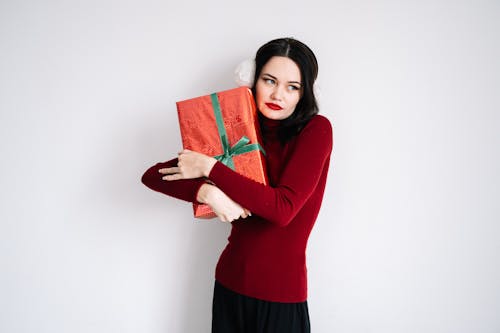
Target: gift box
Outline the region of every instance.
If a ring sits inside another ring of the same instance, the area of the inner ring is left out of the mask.
[[[190,150],[199,152],[214,157],[237,172],[249,178],[264,184],[268,183],[264,157],[265,152],[260,144],[261,137],[255,102],[251,90],[247,87],[240,87],[228,90],[177,102],[177,108],[183,147]],[[193,203],[194,216],[198,218],[211,218],[216,216],[209,206],[205,204]]]

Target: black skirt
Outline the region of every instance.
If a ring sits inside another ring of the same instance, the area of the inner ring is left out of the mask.
[[[239,294],[224,287],[219,282],[215,281],[212,314],[212,333],[310,333],[310,325],[307,302],[291,303],[270,302],[249,297]]]

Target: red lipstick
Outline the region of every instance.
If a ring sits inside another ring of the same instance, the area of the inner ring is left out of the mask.
[[[280,110],[283,108],[278,105],[273,103],[265,103],[265,105],[269,108],[273,110]]]

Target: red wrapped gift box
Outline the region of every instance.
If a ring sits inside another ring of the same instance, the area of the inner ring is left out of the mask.
[[[213,156],[239,173],[267,185],[267,175],[262,148],[259,143],[261,139],[255,102],[250,89],[245,86],[177,102],[177,108],[183,147],[187,149]],[[194,217],[203,218],[213,218],[215,214],[208,205],[193,203]]]

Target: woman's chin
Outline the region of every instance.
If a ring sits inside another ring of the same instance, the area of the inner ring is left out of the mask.
[[[264,111],[259,110],[262,115],[267,118],[273,120],[281,120],[285,119],[290,115],[287,115],[280,111],[268,110],[262,110]]]

